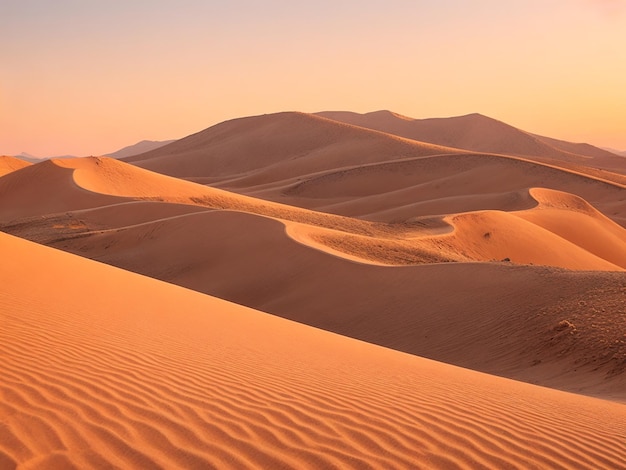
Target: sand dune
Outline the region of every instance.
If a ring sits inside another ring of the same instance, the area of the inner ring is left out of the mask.
[[[425,262],[513,260],[518,263],[549,265],[579,270],[619,270],[625,267],[625,230],[598,214],[588,205],[586,211],[570,211],[567,203],[561,203],[567,195],[557,197],[553,206],[561,211],[561,220],[575,222],[573,230],[562,224],[553,230],[557,223],[540,221],[546,218],[547,211],[535,212],[524,219],[506,213],[487,212],[479,215],[476,211],[414,222],[404,225],[385,225],[336,216],[254,199],[154,173],[108,158],[67,159],[43,163],[41,174],[57,183],[55,194],[68,194],[56,200],[55,212],[61,212],[60,216],[34,220],[19,220],[12,224],[4,224],[4,229],[34,240],[50,243],[80,234],[79,244],[84,244],[85,232],[124,226],[123,224],[99,219],[103,213],[80,214],[85,219],[76,223],[76,217],[69,217],[71,206],[58,207],[59,201],[79,199],[84,203],[111,205],[111,202],[121,203],[121,198],[192,204],[201,208],[237,210],[314,227],[308,239],[351,257],[356,257],[365,262],[380,264],[420,264]],[[23,200],[19,206],[26,217],[34,215],[32,212],[49,208],[38,202],[42,197],[32,186],[42,187],[33,181],[30,186],[25,182],[19,188],[31,196],[30,206]],[[596,231],[593,241],[578,246],[574,241],[581,240],[582,227],[593,227]],[[619,188],[598,183],[594,187],[604,189],[606,198],[611,191],[619,191]],[[516,194],[514,199],[530,206],[529,200],[535,199]],[[149,221],[149,218],[142,218],[128,225],[134,225]],[[74,194],[89,194],[89,198],[70,197]],[[154,220],[168,217],[156,211]],[[65,243],[62,246],[75,251],[75,246]],[[8,201],[8,212],[16,201]],[[538,194],[556,194],[547,190]],[[43,232],[45,239],[36,238]],[[331,192],[329,188],[322,188],[323,192]],[[575,204],[587,204],[576,199]],[[480,180],[471,183],[478,187]],[[188,208],[183,213],[195,212]],[[535,213],[544,214],[538,219]],[[124,206],[125,211],[133,206]]]
[[[74,168],[66,168],[59,164],[59,160],[48,160],[23,168],[6,175],[0,179],[0,217],[5,221],[54,213],[91,207],[96,207],[122,201],[118,198],[85,190],[76,185],[73,178]],[[75,159],[82,162],[82,159]]]
[[[3,265],[0,294],[2,374],[0,461],[3,467],[44,468],[130,467],[141,468],[413,468],[418,467],[439,468],[619,468],[626,459],[626,408],[622,405],[506,380],[399,353],[311,328],[1,234]]]
[[[406,159],[380,164],[356,167],[327,172],[287,186],[280,189],[280,195],[269,193],[252,193],[285,202],[343,215],[381,221],[403,221],[411,218],[479,210],[516,210],[528,207],[529,200],[525,195],[529,187],[543,187],[575,194],[590,202],[619,223],[626,224],[626,203],[624,199],[624,186],[568,170],[525,160],[488,155],[465,154]]]
[[[419,216],[451,214],[479,210],[510,210],[519,208],[515,196],[532,187],[545,187],[578,195],[622,225],[626,225],[626,204],[621,196],[626,183],[626,176],[585,166],[603,156],[596,147],[586,152],[593,156],[573,154],[549,145],[534,136],[492,119],[477,115],[446,119],[421,121],[400,117],[388,111],[363,115],[351,113],[321,113],[326,116],[386,132],[375,131],[304,113],[283,113],[239,119],[222,123],[154,151],[127,159],[130,163],[158,172],[284,204],[384,222],[401,221]],[[402,138],[397,135],[413,139],[428,138],[432,142],[443,143],[479,152],[500,152],[508,155],[476,154]]]
[[[458,256],[458,249],[472,249],[468,242],[441,226],[433,226],[420,243],[411,243],[410,250],[399,242],[331,232],[334,238],[320,237],[319,229],[305,224],[280,221],[243,212],[215,211],[189,211],[192,206],[166,206],[160,214],[155,202],[137,202],[71,214],[87,226],[102,224],[115,214],[150,213],[163,218],[125,227],[86,231],[75,237],[70,232],[46,243],[59,248],[318,327],[404,351],[492,373],[574,391],[623,398],[625,376],[620,372],[626,351],[622,335],[624,318],[614,316],[623,307],[623,274],[581,272],[577,273],[504,263],[454,263],[400,267],[380,266],[363,257],[378,254],[380,263],[402,262],[401,256],[412,255],[421,263],[441,262],[443,255]],[[562,252],[553,250],[561,262],[572,264],[584,257],[598,269],[619,269],[560,238]],[[498,244],[506,224],[496,227],[487,241],[480,225],[474,228],[484,245]],[[575,321],[577,334],[554,339],[559,323]],[[509,217],[542,230],[537,249],[550,240],[548,231],[514,216]],[[452,235],[461,241],[457,246],[444,240]],[[575,303],[584,298],[594,299],[582,304]],[[543,250],[544,259],[553,252]],[[525,245],[520,242],[520,254]]]
[[[228,183],[232,186],[245,186],[256,185],[356,164],[364,164],[394,159],[399,155],[410,156],[432,155],[458,151],[435,145],[415,142],[395,136],[352,126],[309,114],[299,113],[279,113],[238,119],[222,123],[163,147],[125,160],[141,167],[173,176],[195,178],[208,177],[209,181],[238,180]]]
[[[31,165],[29,162],[14,157],[8,156],[0,156],[0,177],[19,169]]]
[[[489,153],[560,158],[565,157],[563,152],[543,142],[538,138],[502,122],[477,113],[462,116],[446,118],[414,119],[387,111],[380,111],[363,114],[339,111],[330,111],[316,114],[341,122],[345,122],[365,128],[369,128],[419,141],[435,143],[456,148]]]
[[[336,116],[357,126],[303,113],[282,113],[229,121],[125,162],[109,158],[55,159],[19,169],[11,159],[0,159],[0,229],[71,253],[66,253],[1,234],[0,328],[0,468],[142,467],[146,468],[620,468],[626,460],[626,297],[626,201],[623,168],[599,149],[532,135],[480,115],[423,122],[385,112]],[[472,152],[416,141],[420,131]]]
[[[341,111],[318,112],[319,116],[420,141],[457,148],[481,152],[544,158],[564,164],[581,164],[585,167],[591,167],[610,170],[619,170],[622,175],[625,173],[623,160],[614,154],[603,149],[582,143],[573,143],[529,133],[502,122],[477,113],[462,116],[446,118],[414,119],[388,111],[380,111],[363,114]]]

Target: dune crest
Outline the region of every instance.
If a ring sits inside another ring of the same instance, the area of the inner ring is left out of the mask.
[[[0,177],[17,170],[31,165],[32,164],[24,160],[19,159],[15,157],[9,156],[0,155]]]
[[[43,245],[0,233],[0,424],[0,468],[621,468],[626,460],[626,277],[626,171],[613,156],[590,146],[543,138],[477,114],[448,119],[420,120],[383,111],[362,115],[346,113],[326,117],[302,113],[281,113],[230,120],[152,151],[122,161],[106,157],[56,158],[17,169],[13,160],[0,158],[0,229]]]
[[[78,468],[110,466],[165,468],[273,468],[368,467],[405,468],[417,465],[437,468],[516,467],[536,468],[557,467],[618,468],[626,458],[624,443],[626,408],[620,405],[493,377],[373,346],[256,312],[249,309],[1,234],[1,244],[5,266],[0,284],[2,390],[0,458],[3,465]]]

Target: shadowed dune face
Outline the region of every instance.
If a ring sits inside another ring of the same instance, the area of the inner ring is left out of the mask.
[[[363,114],[339,111],[315,113],[330,119],[419,141],[480,152],[514,155],[555,160],[562,163],[579,164],[583,166],[625,173],[623,159],[615,154],[589,144],[568,142],[528,133],[500,121],[476,113],[463,116],[447,118],[413,119],[387,111],[380,111]]]
[[[398,115],[388,111],[381,111],[365,114],[332,111],[317,113],[330,119],[380,131],[419,141],[435,143],[451,147],[482,152],[545,157],[562,157],[564,153],[546,144],[534,136],[526,133],[504,123],[479,114],[473,114],[451,118],[413,119]]]
[[[298,112],[231,120],[125,162],[107,158],[57,159],[10,171],[0,178],[0,230],[50,246],[45,248],[1,233],[0,328],[0,467],[49,468],[121,467],[164,468],[538,468],[618,468],[625,461],[626,343],[626,191],[618,168],[606,170],[584,166],[607,156],[591,148],[539,138],[478,115],[429,124],[450,142],[461,139],[467,147],[513,144],[533,155],[496,155],[444,147],[399,137],[401,126],[414,130],[415,120],[383,112],[361,117],[395,127],[394,135]]]
[[[113,466],[131,468],[319,468],[323,467],[446,468],[505,467],[547,468],[562,467],[617,468],[626,457],[623,440],[626,409],[618,404],[545,389],[456,368],[327,333],[77,257],[2,235],[0,244],[7,269],[0,283],[2,378],[0,461],[6,466],[81,468]],[[70,284],[74,295],[66,295]]]
[[[254,190],[248,193],[271,197],[276,200],[343,215],[381,221],[405,220],[417,217],[481,210],[517,210],[531,207],[533,203],[527,196],[527,188],[542,187],[573,193],[591,202],[619,223],[626,221],[626,201],[623,187],[617,184],[594,179],[582,174],[523,160],[487,155],[445,155],[346,169],[315,176],[303,181],[283,187],[279,195],[270,191]]]
[[[277,221],[239,212],[211,211],[176,216],[149,223],[53,242],[53,246],[301,322],[403,351],[475,369],[590,394],[608,394],[623,399],[624,375],[608,373],[626,359],[622,333],[626,327],[626,318],[619,313],[624,303],[624,279],[621,273],[573,273],[531,266],[454,263],[399,267],[379,266],[352,261],[358,258],[311,239],[307,227],[289,223],[287,229]],[[554,328],[572,315],[580,319],[575,344],[586,346],[561,358],[553,348],[543,354],[537,353],[554,340]],[[564,299],[584,297],[586,290],[601,287],[606,291],[602,302],[594,301],[593,308],[583,303],[565,311],[560,307]],[[599,334],[605,340],[594,342],[586,335]],[[529,374],[527,369],[542,364]]]
[[[581,155],[553,147],[534,136],[492,119],[478,115],[420,121],[401,117],[387,111],[362,115],[347,113],[320,113],[332,119],[300,113],[282,113],[228,121],[151,152],[129,158],[129,162],[150,170],[280,203],[353,217],[386,222],[402,221],[417,217],[481,210],[515,210],[520,208],[515,196],[531,187],[543,187],[577,194],[622,225],[626,224],[626,200],[623,195],[626,177],[614,172],[591,167],[589,162],[610,156],[623,165],[622,158],[595,148]],[[467,149],[473,152],[505,153],[509,156],[467,153]],[[454,145],[465,151],[436,144]]]
[[[394,136],[348,125],[303,113],[281,113],[272,115],[244,118],[222,123],[151,152],[125,159],[133,164],[161,173],[179,177],[222,179],[246,178],[246,182],[252,179],[256,185],[287,178],[356,164],[360,165],[403,156],[417,156],[432,155],[458,151],[436,145],[414,142]]]

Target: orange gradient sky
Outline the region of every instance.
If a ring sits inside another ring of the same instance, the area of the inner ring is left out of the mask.
[[[201,0],[130,0],[126,1],[40,0],[3,0],[0,4],[0,154],[30,153],[38,156],[106,154],[143,139],[158,140],[180,138],[229,118],[282,111],[348,110],[362,112],[387,109],[416,118],[451,116],[479,112],[533,133],[626,150],[626,2],[622,0],[443,0],[439,1],[385,0],[295,2],[284,0],[235,0],[224,2]]]

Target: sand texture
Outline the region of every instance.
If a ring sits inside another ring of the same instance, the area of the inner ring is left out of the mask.
[[[84,468],[88,467],[193,468],[619,468],[626,459],[626,408],[622,405],[510,381],[388,350],[283,320],[227,302],[3,235],[1,239],[4,264],[0,301],[2,316],[2,390],[0,462],[4,468]]]
[[[0,156],[0,177],[19,169],[31,165],[31,163],[14,157],[8,156]]]
[[[0,156],[0,358],[0,468],[561,468],[626,469],[626,166],[623,158],[594,147],[533,135],[481,115],[420,121],[388,112],[365,113],[327,112],[318,114],[282,113],[231,120],[143,154],[119,160],[105,157],[59,158],[32,164]]]

